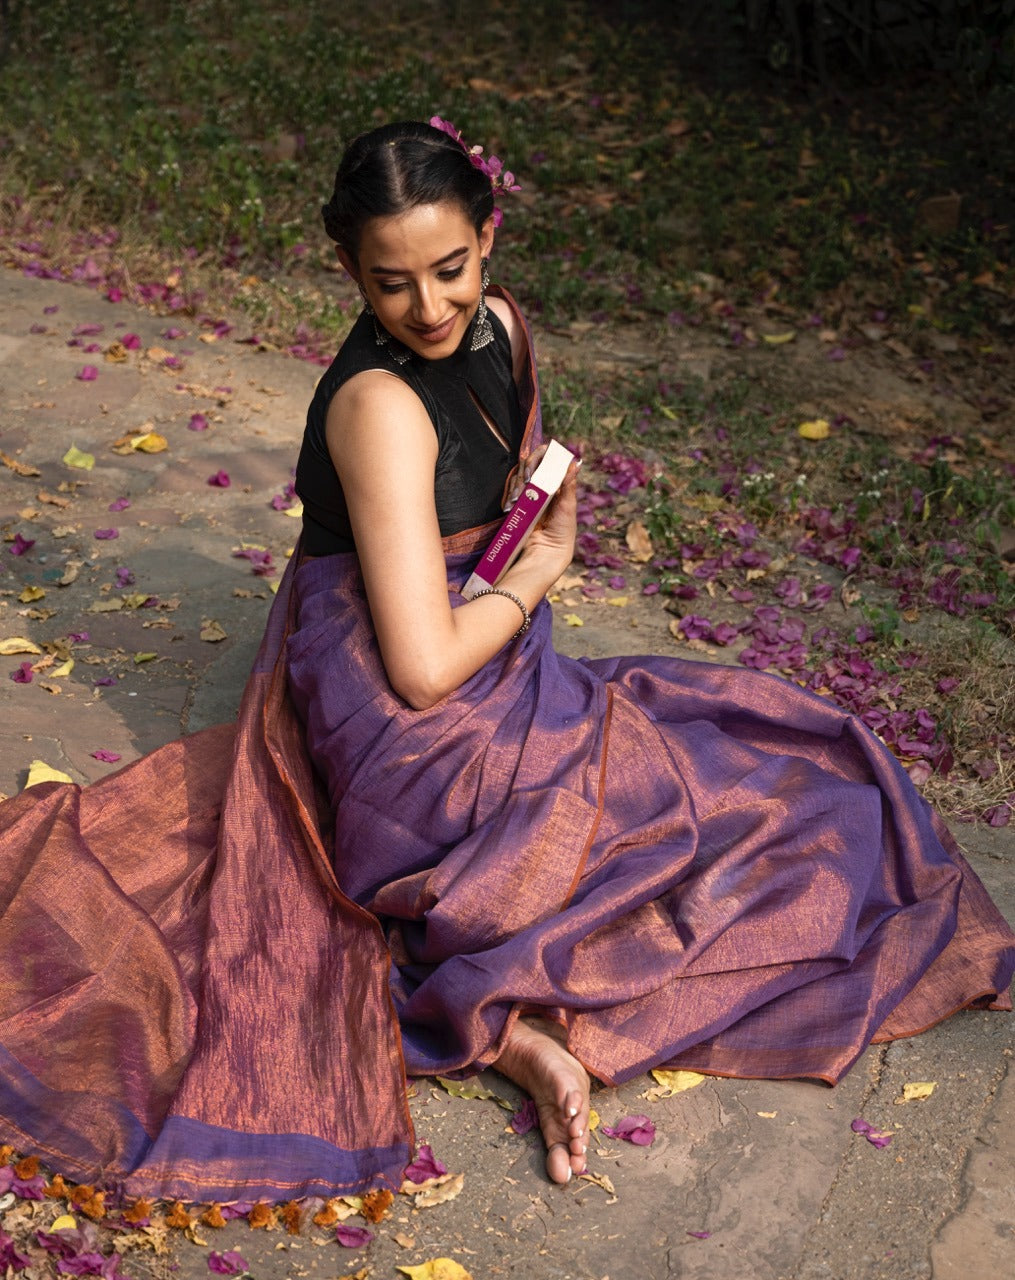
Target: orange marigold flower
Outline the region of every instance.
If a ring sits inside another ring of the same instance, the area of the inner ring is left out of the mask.
[[[102,1219],[105,1215],[105,1192],[97,1192],[85,1201],[76,1203],[80,1212],[96,1221]]]
[[[258,1202],[253,1206],[248,1215],[248,1221],[251,1228],[266,1228],[275,1226],[277,1222],[277,1216],[268,1203]]]
[[[191,1218],[184,1206],[183,1202],[178,1200],[173,1204],[172,1208],[166,1218],[166,1223],[169,1227],[180,1228],[185,1228],[191,1225]]]
[[[45,1188],[45,1195],[50,1198],[59,1199],[66,1199],[71,1195],[72,1188],[67,1185],[62,1175],[56,1174]]]
[[[70,1189],[69,1196],[70,1200],[73,1205],[78,1206],[92,1198],[95,1194],[95,1188],[88,1184],[81,1184]]]
[[[15,1148],[9,1144],[3,1144],[0,1148],[0,1165],[5,1165],[10,1163],[15,1153]]]
[[[302,1214],[301,1207],[297,1201],[289,1201],[282,1206],[280,1212],[283,1224],[289,1234],[296,1235],[300,1233]]]
[[[123,1213],[123,1220],[128,1223],[135,1224],[140,1222],[150,1217],[153,1209],[153,1201],[144,1199],[138,1199],[132,1206]]]
[[[14,1167],[14,1171],[16,1178],[20,1181],[27,1181],[37,1176],[39,1169],[39,1158],[36,1156],[29,1156],[18,1161]]]
[[[208,1227],[217,1228],[223,1228],[226,1224],[226,1220],[221,1212],[221,1207],[219,1203],[212,1203],[201,1217],[201,1222]]]
[[[362,1198],[362,1216],[371,1223],[378,1223],[383,1219],[394,1199],[393,1193],[388,1189],[377,1189],[365,1194]]]
[[[337,1212],[333,1205],[329,1202],[313,1216],[313,1223],[320,1227],[329,1227],[334,1225],[340,1220]]]

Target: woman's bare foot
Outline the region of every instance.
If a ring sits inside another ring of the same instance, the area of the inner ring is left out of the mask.
[[[565,1183],[585,1170],[589,1113],[589,1077],[582,1065],[571,1055],[558,1037],[562,1033],[552,1024],[540,1019],[524,1020],[520,1018],[515,1022],[508,1044],[493,1067],[525,1090],[535,1103],[543,1136],[547,1146],[546,1168],[551,1181]]]

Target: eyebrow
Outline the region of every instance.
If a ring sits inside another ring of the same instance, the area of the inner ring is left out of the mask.
[[[436,261],[430,264],[430,269],[438,268],[459,256],[468,253],[468,246],[462,246],[452,251]],[[412,274],[405,269],[392,268],[383,266],[374,266],[369,269],[371,275],[407,275]]]

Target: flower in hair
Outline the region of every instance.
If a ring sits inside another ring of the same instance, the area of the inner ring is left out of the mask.
[[[516,192],[521,190],[512,172],[504,169],[502,160],[494,154],[487,158],[482,157],[483,148],[480,144],[471,146],[464,141],[462,134],[452,123],[435,114],[428,120],[431,126],[449,135],[464,149],[474,167],[478,168],[489,178],[493,192]],[[494,225],[499,227],[504,219],[501,211],[495,204],[494,211]]]

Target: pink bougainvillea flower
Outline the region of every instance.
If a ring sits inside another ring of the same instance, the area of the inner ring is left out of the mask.
[[[124,296],[122,290],[115,286],[108,289],[105,296],[108,301],[114,303],[122,301]]]
[[[134,584],[135,580],[135,576],[132,570],[125,566],[119,566],[116,571],[116,584],[118,588],[123,588]]]
[[[0,1228],[0,1267],[6,1275],[11,1272],[17,1273],[25,1270],[31,1264],[32,1258],[20,1252],[15,1248],[13,1238]]]
[[[642,594],[646,596],[650,596],[658,593],[660,589],[660,584],[656,582],[650,582],[643,587]]]
[[[271,576],[275,573],[271,552],[258,548],[239,548],[232,552],[233,558],[245,558],[249,560],[254,574],[260,576]]]
[[[59,311],[59,305],[51,305],[43,308],[43,314],[49,315],[54,314]]]
[[[1015,797],[988,809],[983,816],[988,825],[994,828],[999,828],[1008,826],[1015,808]]]
[[[126,497],[122,497],[109,504],[107,509],[112,512],[125,510],[131,506],[131,501]]]
[[[10,554],[16,556],[21,556],[35,545],[35,539],[26,539],[20,532],[15,534],[14,539],[8,549]]]
[[[0,1168],[0,1195],[10,1192],[23,1199],[40,1200],[44,1198],[45,1179],[41,1174],[28,1179],[18,1178],[14,1166],[8,1165]]]
[[[98,370],[96,366],[92,365],[84,365],[76,376],[78,380],[85,381],[93,381],[97,379],[98,375]]]
[[[878,1130],[872,1126],[861,1117],[856,1117],[851,1124],[851,1129],[855,1132],[862,1134],[871,1144],[880,1149],[886,1147],[892,1141],[894,1134],[888,1131]]]
[[[175,340],[186,336],[186,331],[176,326],[170,326],[162,332],[162,337],[169,340]]]
[[[688,1230],[686,1234],[697,1239],[709,1239],[712,1233],[709,1231],[692,1231]]]
[[[116,678],[111,676],[105,676],[95,679],[93,682],[93,686],[98,687],[107,687],[112,686],[118,683]]]
[[[134,333],[126,333],[120,340],[123,347],[128,350],[139,350],[142,344],[140,336]]]
[[[210,486],[222,488],[228,488],[231,484],[230,476],[225,470],[220,470],[213,475],[209,477],[206,483]]]
[[[228,1220],[238,1218],[246,1218],[254,1207],[254,1202],[237,1201],[231,1204],[221,1204],[220,1211],[223,1217]]]
[[[121,754],[105,749],[98,749],[90,753],[92,757],[102,762],[111,763],[118,762],[121,758]]]
[[[206,417],[201,413],[194,413],[191,417],[188,423],[188,429],[195,431],[202,431],[207,430],[209,425]]]
[[[374,1234],[365,1228],[339,1224],[336,1228],[335,1236],[338,1243],[349,1248],[358,1248],[369,1244],[374,1238]]]
[[[170,369],[179,369],[183,367],[183,361],[177,356],[170,355],[165,357],[162,362],[163,367]]]
[[[208,1258],[208,1270],[223,1275],[241,1275],[248,1270],[246,1261],[239,1252],[232,1250],[221,1252],[212,1250]]]
[[[511,1129],[517,1134],[522,1135],[531,1131],[538,1124],[538,1115],[534,1101],[529,1097],[520,1109],[513,1114],[510,1123]]]
[[[103,328],[102,324],[92,323],[85,323],[74,328],[72,332],[73,336],[77,337],[98,335],[102,332]]]
[[[649,1146],[654,1140],[656,1130],[654,1124],[649,1117],[640,1114],[623,1118],[616,1126],[604,1126],[600,1129],[603,1135],[628,1141],[636,1145]]]
[[[83,643],[88,641],[90,637],[88,631],[82,631],[80,632],[69,632],[67,638],[71,641],[77,643]]]
[[[33,675],[32,663],[25,661],[14,671],[10,673],[10,679],[17,683],[32,683]]]
[[[115,528],[108,528],[104,529],[99,529],[95,530],[93,535],[96,540],[113,540],[119,537],[119,530]]]
[[[405,1179],[415,1183],[422,1183],[447,1173],[447,1167],[438,1159],[434,1155],[430,1146],[425,1144],[420,1146],[418,1153],[414,1161],[405,1168]]]

